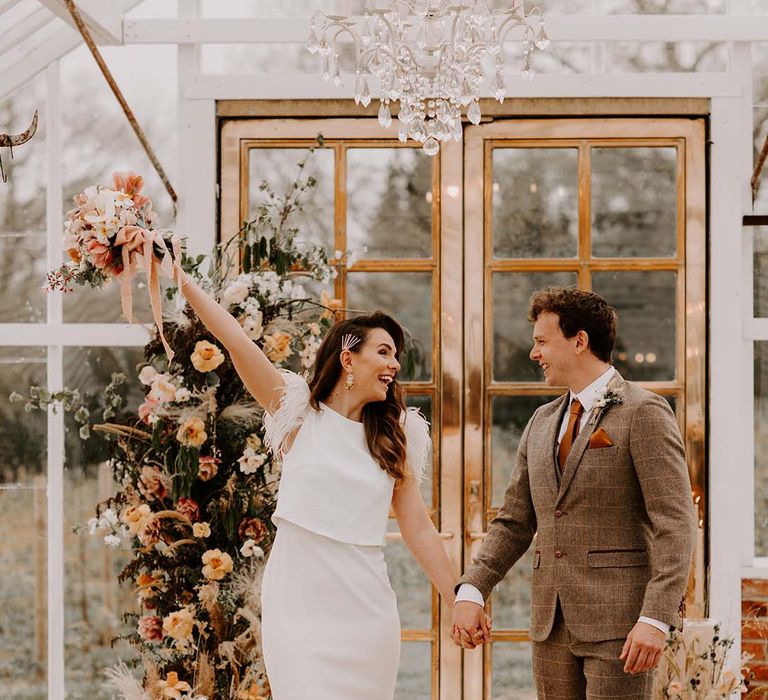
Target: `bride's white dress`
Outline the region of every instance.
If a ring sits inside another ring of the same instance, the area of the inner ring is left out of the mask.
[[[292,446],[283,456],[282,474],[274,520],[279,529],[265,568],[262,589],[262,641],[265,662],[274,700],[393,700],[400,652],[400,627],[395,596],[388,579],[383,547],[394,482],[371,456],[367,448],[362,424],[348,419],[321,403],[319,411],[309,405],[309,387],[300,376],[284,371],[286,387],[279,411],[265,418],[265,441],[275,454],[283,454],[284,440],[300,425]],[[417,411],[410,409],[403,415],[409,469],[420,479],[426,468],[430,444],[428,424]]]

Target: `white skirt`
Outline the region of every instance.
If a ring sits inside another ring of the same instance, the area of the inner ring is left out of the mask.
[[[400,653],[400,626],[395,596],[389,581],[382,547],[346,544],[314,533],[281,519],[277,534],[265,568],[262,589],[262,639],[265,664],[274,700],[393,700]]]

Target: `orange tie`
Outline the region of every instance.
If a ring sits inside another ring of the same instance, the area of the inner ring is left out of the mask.
[[[578,435],[580,424],[580,419],[583,412],[583,405],[575,398],[570,405],[568,426],[559,446],[558,455],[558,463],[561,474],[573,443]]]

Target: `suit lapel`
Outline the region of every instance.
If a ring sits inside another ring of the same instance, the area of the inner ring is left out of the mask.
[[[573,443],[564,468],[560,484],[558,500],[562,499],[571,483],[587,448],[591,437],[599,425],[605,412],[612,407],[609,406],[601,409],[596,407],[590,413],[590,418]],[[625,382],[617,370],[615,374],[608,383],[608,388],[620,391]],[[591,421],[594,415],[596,420]]]
[[[561,423],[566,409],[569,403],[570,392],[568,392],[556,400],[553,413],[548,424],[545,442],[548,448],[548,460],[546,472],[553,493],[557,494],[559,489],[557,475],[557,448],[558,444],[557,439]]]

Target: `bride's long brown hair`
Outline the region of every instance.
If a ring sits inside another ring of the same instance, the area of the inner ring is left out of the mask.
[[[317,353],[313,376],[309,383],[311,405],[318,411],[319,403],[327,398],[337,384],[343,372],[340,356],[343,335],[352,334],[361,338],[362,342],[351,348],[350,352],[359,353],[372,329],[380,328],[388,332],[395,343],[395,357],[399,361],[404,342],[404,332],[398,322],[383,312],[377,311],[370,314],[362,315],[335,323],[327,333]],[[406,409],[403,389],[394,378],[388,388],[386,400],[369,402],[362,408],[362,420],[367,445],[370,453],[383,469],[398,481],[406,477],[406,436],[400,422],[401,416]]]

